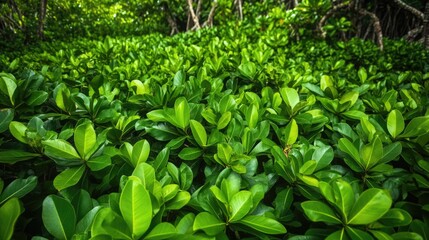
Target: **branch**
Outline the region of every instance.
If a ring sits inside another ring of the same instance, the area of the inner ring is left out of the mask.
[[[409,31],[408,32],[406,36],[405,37],[406,40],[409,41],[413,41],[417,36],[419,34],[423,31],[423,26],[424,25],[420,26]]]
[[[188,5],[190,14],[191,14],[192,19],[195,25],[194,27],[195,29],[199,29],[200,28],[199,19],[197,15],[195,14],[192,4],[192,0],[187,0]]]
[[[383,41],[383,37],[382,30],[379,18],[373,13],[368,11],[364,9],[361,9],[357,12],[360,14],[365,16],[369,16],[373,21],[373,25],[375,33],[377,37],[377,42],[379,47],[382,52],[384,48]]]
[[[328,18],[329,18],[334,15],[337,11],[341,10],[341,9],[349,7],[349,3],[345,2],[342,3],[337,5],[332,8],[323,16],[319,22],[317,27],[317,31],[321,34],[322,38],[325,38],[326,36],[326,31],[323,30],[323,27]]]
[[[422,20],[424,19],[424,14],[422,12],[415,8],[405,3],[401,0],[393,0],[393,2],[394,2],[402,8],[410,12],[416,16],[418,18]]]
[[[217,7],[218,3],[217,0],[214,0],[213,6],[212,7],[209,13],[207,20],[203,23],[203,27],[207,26],[212,27],[213,25],[213,21],[215,13],[215,11]]]

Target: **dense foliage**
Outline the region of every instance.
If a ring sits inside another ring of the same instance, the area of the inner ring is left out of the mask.
[[[314,40],[296,41],[296,33],[260,23],[234,28],[213,28],[167,38],[160,35],[44,43],[20,53],[1,55],[0,95],[0,239],[33,237],[39,239],[322,239],[426,239],[429,234],[428,210],[429,166],[429,55],[418,45],[411,45],[401,41],[386,41],[383,53],[373,43],[356,39],[346,42],[330,42]]]

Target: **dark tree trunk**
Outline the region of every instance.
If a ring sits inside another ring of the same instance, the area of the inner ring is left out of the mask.
[[[429,49],[429,1],[426,1],[424,15],[424,27],[424,43],[427,49],[428,47]]]
[[[45,38],[44,31],[44,27],[46,14],[47,4],[47,0],[40,0],[39,20],[38,23],[38,29],[37,34],[38,32],[38,37],[39,39],[43,39]]]

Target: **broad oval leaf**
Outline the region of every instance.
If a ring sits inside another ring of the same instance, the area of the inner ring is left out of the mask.
[[[347,220],[348,215],[353,206],[355,202],[355,194],[353,189],[351,185],[347,182],[343,180],[339,179],[333,183],[333,187],[332,188],[334,196],[335,202],[335,204],[340,211],[341,211],[343,219]]]
[[[11,121],[9,125],[9,130],[12,135],[19,141],[23,143],[27,144],[26,134],[27,128],[23,123],[15,121]]]
[[[209,213],[205,212],[203,212],[198,214],[195,218],[195,220],[193,226],[193,230],[196,231],[200,230],[204,231],[207,235],[212,236],[214,236],[218,234],[223,231],[224,231],[225,227],[225,223]]]
[[[180,209],[186,205],[190,201],[191,197],[190,193],[186,191],[181,191],[177,193],[175,197],[166,203],[166,209],[171,210],[176,210]]]
[[[132,149],[131,159],[132,163],[134,166],[135,167],[140,163],[145,162],[147,161],[150,151],[150,145],[148,141],[144,139],[143,139],[134,144],[133,148]]]
[[[87,159],[91,156],[88,156],[91,151],[96,145],[96,134],[91,122],[86,122],[77,126],[74,132],[74,141],[76,148],[80,155],[82,159],[88,160]]]
[[[311,221],[316,222],[324,222],[328,223],[341,224],[341,221],[331,207],[324,203],[319,201],[306,201],[300,204],[303,209],[305,214]]]
[[[235,222],[241,219],[246,215],[247,215],[253,206],[252,197],[252,193],[249,191],[241,191],[233,195],[229,203],[230,209],[231,209],[229,218],[229,222]]]
[[[369,224],[379,219],[390,209],[392,202],[390,195],[386,191],[381,189],[372,188],[365,191],[360,195],[350,212],[347,224],[358,225],[362,225]]]
[[[297,104],[298,104],[300,100],[298,92],[295,89],[291,88],[281,88],[280,91],[281,96],[288,107],[290,107],[291,112]]]
[[[3,150],[5,151],[0,151],[0,163],[10,164],[14,164],[18,162],[23,161],[29,160],[34,158],[37,157],[41,156],[40,154],[28,152],[21,150]]]
[[[285,234],[286,232],[286,228],[279,222],[278,221],[268,217],[256,215],[251,215],[245,217],[237,222],[251,228],[256,230],[262,233],[269,234]]]
[[[410,224],[412,220],[412,216],[406,211],[402,209],[398,208],[391,208],[393,209],[389,209],[389,211],[384,214],[383,217],[378,220],[381,223],[386,226],[393,227],[406,226]]]
[[[120,209],[121,213],[131,232],[133,236],[138,239],[146,232],[150,225],[152,218],[152,204],[151,199],[149,193],[140,182],[132,177],[130,177],[121,193],[119,204]]]
[[[368,170],[373,166],[377,164],[379,160],[383,157],[383,148],[381,140],[377,137],[375,137],[372,142],[368,144],[361,147],[360,151],[361,161],[365,169]]]
[[[286,145],[291,145],[295,143],[298,137],[298,126],[295,120],[293,118],[288,124],[284,130],[284,140]]]
[[[180,159],[185,160],[194,160],[198,158],[203,154],[203,150],[198,148],[183,148],[179,153],[178,155]]]
[[[47,92],[43,91],[32,91],[30,95],[26,102],[29,106],[38,106],[42,104],[48,99],[49,95]]]
[[[15,198],[11,198],[2,205],[0,207],[0,239],[2,239],[6,240],[11,239],[14,232],[15,225],[19,217],[23,211],[23,206],[22,208],[21,203],[18,198],[14,197]]]
[[[110,208],[101,208],[95,216],[91,228],[91,234],[93,238],[97,236],[109,236],[115,239],[125,239],[129,240],[132,239],[130,230],[127,225],[123,218]],[[103,237],[102,239],[107,239]]]
[[[68,142],[64,140],[60,139],[56,139],[54,140],[47,140],[42,142],[42,143],[44,147],[44,153],[59,164],[63,166],[67,166],[79,164],[81,163],[79,154],[77,152],[73,146]]]
[[[163,222],[158,224],[145,236],[144,240],[160,240],[169,238],[175,235],[177,232],[176,228],[171,223],[165,222]]]
[[[185,97],[178,97],[180,98],[176,99],[174,106],[175,118],[174,120],[181,129],[185,129],[189,124],[190,120],[190,110],[188,102]]]
[[[35,176],[31,176],[25,179],[17,179],[11,182],[4,190],[1,194],[0,197],[0,205],[12,198],[17,197],[15,198],[20,198],[24,196],[36,188],[38,181],[37,177]]]
[[[73,207],[70,202],[65,199],[55,195],[48,195],[43,202],[42,215],[43,223],[45,227],[51,235],[58,239],[71,239],[75,231],[76,220],[76,216]]]
[[[79,221],[76,226],[76,233],[82,233],[90,231],[90,229],[94,219],[98,212],[102,207],[100,206],[96,206],[84,215]]]
[[[395,138],[403,131],[405,126],[404,119],[400,111],[395,109],[388,114],[387,121],[387,128],[390,134],[393,138]]]
[[[75,185],[79,182],[85,171],[85,165],[81,165],[80,167],[75,167],[66,169],[56,176],[53,182],[54,187],[59,191],[61,191],[67,188]]]
[[[0,109],[0,133],[4,132],[4,131],[8,130],[10,122],[13,120],[14,114],[14,110],[12,109]]]
[[[351,142],[346,138],[341,138],[338,142],[338,148],[342,151],[348,154],[356,163],[360,163],[360,157],[358,149],[354,146],[352,142]]]
[[[198,144],[198,145],[202,147],[206,146],[207,142],[207,134],[205,129],[201,123],[197,121],[193,120],[190,120],[190,125],[193,137]]]

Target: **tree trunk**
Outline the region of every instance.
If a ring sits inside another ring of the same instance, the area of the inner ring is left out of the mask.
[[[197,30],[201,28],[199,21],[199,16],[196,15],[193,8],[193,1],[191,0],[187,0],[187,2],[189,10],[188,10],[193,21],[194,25],[192,29],[196,29]]]
[[[209,15],[207,19],[203,24],[203,27],[208,26],[208,27],[212,27],[213,25],[213,21],[215,13],[215,11],[217,7],[218,3],[217,0],[214,0],[212,7],[209,13]]]
[[[424,43],[427,49],[428,47],[429,49],[429,1],[426,1],[424,15],[424,22],[423,20],[424,26]]]
[[[45,38],[44,31],[44,25],[46,14],[47,4],[47,0],[40,0],[40,9],[39,13],[38,30],[38,38],[42,40]]]
[[[417,17],[422,20],[424,19],[424,14],[420,11],[409,5],[405,3],[401,0],[393,0],[397,5],[406,10],[412,13]]]

